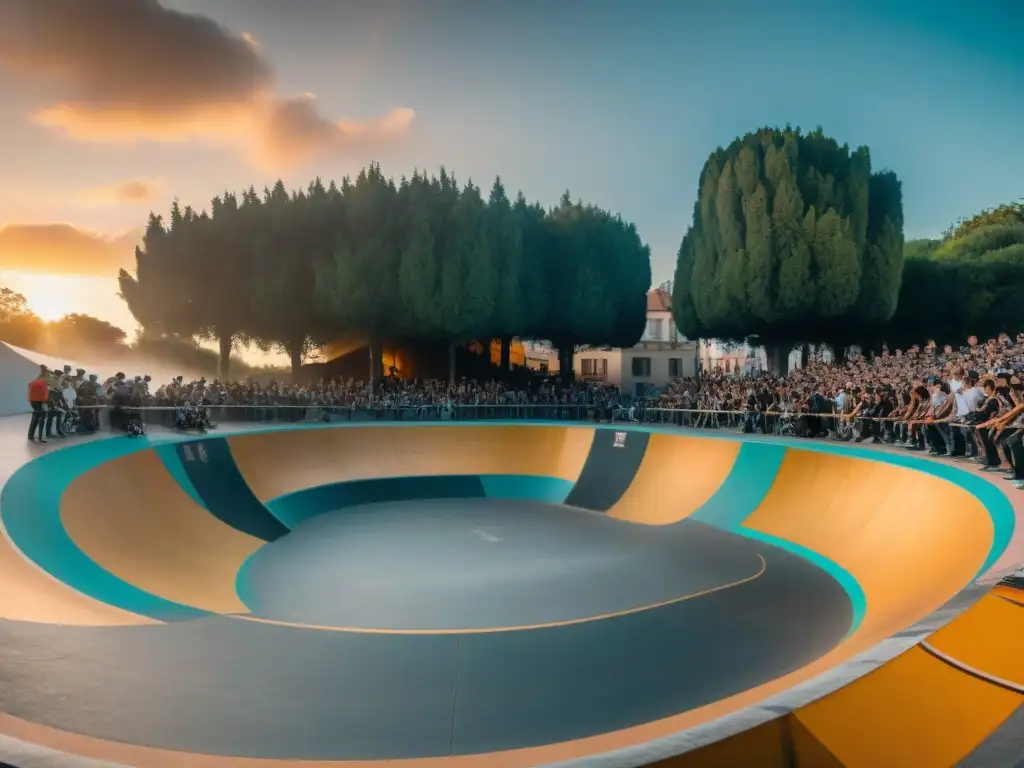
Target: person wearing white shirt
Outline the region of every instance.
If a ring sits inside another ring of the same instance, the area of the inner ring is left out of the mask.
[[[976,384],[979,375],[976,371],[968,370],[965,376],[962,387],[956,395],[957,414],[956,421],[961,423],[968,414],[978,409],[985,400],[984,392]],[[976,458],[979,449],[975,440],[975,434],[972,427],[967,426],[960,429],[961,434],[965,442],[967,456]]]
[[[62,382],[62,393],[69,409],[74,410],[77,399],[77,392],[69,379],[65,378]]]

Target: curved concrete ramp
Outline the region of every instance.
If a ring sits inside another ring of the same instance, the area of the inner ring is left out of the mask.
[[[1024,636],[1024,606],[993,592],[927,639],[910,634],[905,653],[825,697],[785,698],[847,668],[855,656],[925,620],[1004,557],[1016,531],[1016,514],[1006,497],[986,479],[939,463],[841,446],[734,439],[707,434],[569,425],[381,425],[255,431],[187,439],[107,440],[47,453],[17,471],[0,493],[0,574],[13,587],[0,595],[0,644],[50,658],[19,667],[19,683],[0,692],[0,732],[110,761],[142,766],[371,763],[399,759],[422,766],[454,762],[475,766],[528,766],[583,757],[667,739],[688,730],[690,747],[709,729],[773,700],[792,710],[728,740],[674,757],[666,765],[778,765],[786,754],[812,766],[950,765],[965,757],[1021,704],[1024,670],[1015,638]]]

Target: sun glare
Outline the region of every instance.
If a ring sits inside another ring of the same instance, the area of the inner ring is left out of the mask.
[[[71,313],[82,313],[91,315],[112,323],[130,332],[136,324],[124,304],[117,295],[116,279],[100,277],[89,277],[6,271],[0,273],[0,284],[24,295],[30,309],[44,321],[53,321]]]

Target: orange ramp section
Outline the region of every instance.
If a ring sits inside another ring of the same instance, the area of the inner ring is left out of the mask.
[[[650,768],[790,768],[792,764],[783,746],[786,724],[785,718],[778,718],[726,739],[674,757],[648,764]]]
[[[74,479],[61,498],[61,519],[69,536],[81,550],[104,569],[132,585],[167,600],[216,613],[248,612],[235,590],[235,577],[244,560],[265,542],[231,528],[197,505],[170,475],[153,449],[110,460]]]
[[[154,620],[120,609],[92,599],[57,580],[29,561],[10,541],[5,532],[0,541],[0,618],[18,621],[83,626],[154,624]]]
[[[708,501],[719,489],[732,469],[742,444],[738,441],[703,439],[680,435],[651,433],[643,460],[631,484],[621,498],[609,511],[609,515],[629,522],[656,525],[672,524],[687,517]]]
[[[814,451],[788,450],[773,486],[759,507],[746,519],[744,526],[799,544],[828,558],[849,572],[861,585],[868,605],[861,629],[853,636],[854,651],[867,647],[925,617],[971,582],[989,554],[994,528],[987,510],[975,496],[954,484],[931,475],[890,464]]]
[[[795,716],[820,743],[849,768],[950,768],[967,755],[1024,702],[1024,696],[970,676],[916,647],[894,660],[838,691],[799,710]]]
[[[990,676],[1024,687],[1024,608],[992,595],[987,595],[963,614],[928,638],[926,643],[937,651],[966,666]]]
[[[992,589],[991,593],[1007,601],[1024,606],[1024,589],[999,584]]]
[[[259,434],[228,436],[229,446],[238,468],[257,497],[264,502],[295,491],[340,482],[401,476],[465,474],[503,474],[549,476],[575,481],[579,476],[592,444],[593,429],[584,427],[536,426],[372,426],[278,431]]]

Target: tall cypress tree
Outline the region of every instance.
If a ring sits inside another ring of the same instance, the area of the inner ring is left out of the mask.
[[[677,257],[673,304],[677,325],[687,337],[716,336],[735,341],[757,337],[772,349],[776,363],[788,345],[803,341],[849,343],[853,332],[869,334],[883,326],[894,310],[902,258],[902,204],[898,181],[893,173],[872,174],[868,148],[851,151],[817,129],[807,134],[793,129],[778,130],[765,128],[735,140],[728,148],[713,151],[701,173],[692,224],[684,238]]]
[[[407,217],[407,238],[402,252],[399,276],[399,294],[402,308],[409,316],[409,326],[414,330],[411,335],[429,338],[436,338],[443,333],[444,328],[440,311],[440,271],[430,217],[430,195],[432,191],[428,180],[415,173],[403,193],[407,199],[404,209]]]

